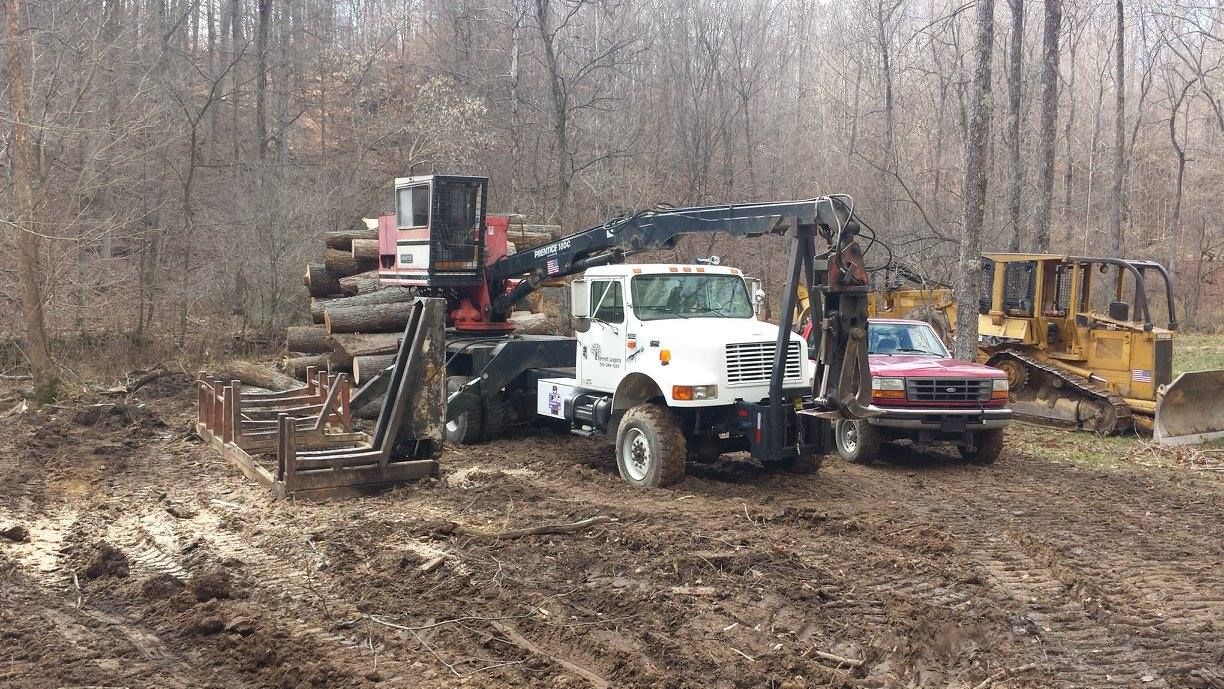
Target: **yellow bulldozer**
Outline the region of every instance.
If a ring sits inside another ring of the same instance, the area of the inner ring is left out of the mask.
[[[1013,409],[1020,418],[1056,426],[1099,432],[1151,431],[1157,441],[1168,444],[1190,444],[1224,437],[1224,370],[1196,371],[1173,377],[1173,350],[1177,323],[1171,278],[1163,265],[1148,261],[1041,254],[991,253],[982,256],[983,286],[979,301],[979,361],[1006,371],[1009,380]],[[901,286],[894,279],[873,294],[868,307],[872,317],[919,319],[930,323],[942,334],[954,334],[957,315],[952,288],[903,273],[912,285]],[[1155,310],[1150,308],[1148,287],[1152,277],[1162,300]],[[1163,316],[1164,328],[1154,324],[1153,310]],[[801,293],[800,308],[807,304]]]

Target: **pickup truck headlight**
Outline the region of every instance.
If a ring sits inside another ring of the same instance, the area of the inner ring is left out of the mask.
[[[717,385],[700,385],[696,386],[672,386],[672,399],[677,400],[686,401],[712,399],[717,397]]]
[[[992,391],[1001,391],[1005,392],[1009,390],[1009,386],[1007,378],[997,378],[992,380]]]
[[[903,378],[881,377],[872,377],[872,395],[873,399],[887,399],[898,400],[905,399],[906,395],[905,388],[905,381]]]

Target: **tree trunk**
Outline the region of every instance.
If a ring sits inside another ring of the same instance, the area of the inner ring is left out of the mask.
[[[237,380],[245,384],[275,391],[282,391],[302,387],[300,383],[291,377],[262,366],[241,360],[232,360],[212,372],[212,379],[219,379],[227,383],[232,380]]]
[[[382,288],[378,276],[377,270],[340,278],[339,283],[340,292],[345,296],[352,296],[374,292]]]
[[[1109,232],[1107,255],[1115,258],[1121,256],[1124,239],[1122,223],[1122,198],[1125,166],[1124,153],[1126,144],[1125,135],[1125,96],[1126,92],[1125,71],[1125,32],[1123,0],[1115,0],[1116,20],[1115,86],[1116,90],[1115,113],[1115,138],[1113,156],[1114,173],[1110,199]],[[1106,293],[1112,301],[1121,276],[1117,271],[1109,271]]]
[[[348,251],[328,248],[324,253],[324,267],[339,278],[373,270],[377,267],[374,261],[362,261],[357,259]]]
[[[1043,34],[1041,84],[1041,100],[1039,122],[1038,163],[1038,196],[1033,227],[1035,238],[1034,252],[1045,253],[1050,249],[1050,225],[1054,191],[1056,130],[1058,105],[1059,47],[1062,15],[1061,0],[1045,0],[1045,24]],[[1065,163],[1070,169],[1071,162],[1068,158]]]
[[[408,302],[414,301],[417,292],[412,288],[394,287],[388,287],[376,291],[349,297],[312,300],[311,307],[312,322],[323,324],[325,310],[339,308]]]
[[[1008,152],[1007,221],[1010,233],[1009,251],[1019,252],[1022,244],[1021,205],[1021,148],[1020,144],[1021,122],[1022,69],[1024,31],[1024,0],[1008,0],[1012,19],[1008,55]]]
[[[330,271],[321,263],[309,263],[304,278],[304,283],[311,297],[325,297],[337,294],[341,291],[340,277]]]
[[[394,353],[398,350],[403,333],[373,333],[371,334],[334,334],[330,337],[334,344],[334,350],[332,356],[333,365],[340,367],[349,367],[356,357],[369,355]]]
[[[1170,143],[1174,153],[1176,162],[1176,177],[1174,203],[1169,228],[1169,241],[1167,266],[1170,282],[1175,285],[1180,248],[1181,230],[1181,215],[1184,187],[1184,179],[1187,160],[1185,148],[1178,142],[1177,133],[1178,113],[1190,89],[1197,79],[1186,82],[1172,105],[1168,128]]]
[[[354,358],[352,365],[353,373],[354,384],[361,385],[373,378],[380,372],[395,362],[396,354],[381,355],[362,356]]]
[[[20,27],[21,8],[19,0],[6,0],[6,14],[8,66],[10,82],[9,91],[12,127],[10,156],[12,161],[12,177],[17,205],[17,219],[18,270],[22,293],[21,300],[26,332],[27,346],[26,355],[29,361],[36,399],[40,403],[49,403],[55,399],[58,382],[46,333],[40,281],[41,275],[37,236],[35,232],[35,205],[31,180],[25,83],[21,59],[24,48]]]
[[[553,120],[553,133],[556,161],[555,170],[557,187],[554,210],[555,221],[565,227],[570,187],[568,129],[568,97],[554,43],[557,34],[551,26],[550,12],[552,0],[535,0],[537,25],[541,37],[547,73]]]
[[[286,347],[288,351],[305,354],[328,353],[333,352],[334,344],[329,338],[325,326],[290,326],[286,332]]]
[[[976,13],[977,43],[975,50],[975,68],[970,106],[970,119],[966,139],[962,223],[959,267],[962,278],[957,294],[957,306],[960,316],[957,320],[956,354],[959,358],[971,360],[976,359],[978,336],[978,305],[982,282],[982,270],[980,266],[981,238],[984,220],[988,175],[987,149],[991,116],[991,60],[994,36],[993,31],[994,0],[979,0]]]
[[[350,255],[356,260],[363,261],[372,265],[377,261],[379,254],[379,243],[377,239],[354,238],[351,243]]]
[[[341,308],[325,309],[325,326],[328,333],[369,333],[386,332],[403,329],[410,317],[413,306],[410,302]]]
[[[299,380],[306,380],[306,371],[308,367],[314,367],[318,370],[327,370],[331,363],[329,355],[324,354],[297,357],[289,356],[284,357],[282,363],[282,370],[287,374]]]
[[[267,137],[266,99],[267,85],[267,49],[272,0],[259,0],[258,7],[256,95],[256,143],[258,150],[258,155],[261,162],[266,159]]]
[[[326,247],[346,251],[351,251],[353,239],[378,239],[378,229],[368,229],[363,220],[357,220],[352,228],[345,230],[332,231],[325,234],[324,241]]]

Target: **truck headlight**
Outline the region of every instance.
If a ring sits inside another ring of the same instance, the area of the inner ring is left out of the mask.
[[[902,400],[906,398],[905,386],[905,381],[903,378],[881,377],[872,377],[872,395],[873,399],[880,399]]]
[[[672,386],[672,398],[675,400],[686,401],[712,399],[717,397],[717,385],[701,385],[697,386]]]
[[[1009,390],[1009,386],[1007,378],[996,378],[992,380],[992,391],[1001,391],[1005,392]]]
[[[903,378],[872,377],[872,389],[879,391],[885,390],[894,391],[905,391],[905,383]]]

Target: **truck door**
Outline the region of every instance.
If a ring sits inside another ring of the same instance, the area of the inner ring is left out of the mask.
[[[623,285],[619,279],[592,279],[590,290],[591,328],[579,336],[578,370],[580,386],[613,393],[616,389],[625,371],[626,341]]]

